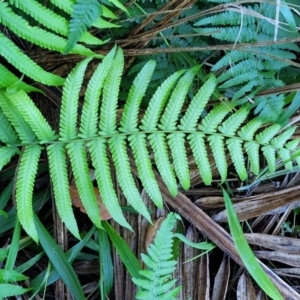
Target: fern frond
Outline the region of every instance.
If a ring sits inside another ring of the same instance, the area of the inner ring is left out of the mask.
[[[138,135],[133,135],[129,137],[130,146],[133,152],[134,157],[139,175],[144,187],[146,191],[157,207],[162,208],[163,202],[161,194],[151,166],[151,162],[149,158],[149,154],[147,150],[146,143],[146,134],[136,134]]]
[[[252,173],[255,175],[258,175],[259,173],[260,168],[259,167],[259,146],[257,143],[253,142],[246,142],[245,145],[245,149],[249,159]]]
[[[242,139],[247,140],[252,140],[255,133],[261,126],[263,122],[259,118],[255,118],[241,128],[238,132],[238,134]]]
[[[69,143],[66,147],[69,156],[75,180],[76,186],[78,190],[80,197],[87,214],[91,220],[98,228],[102,228],[101,226],[100,211],[88,170],[89,170],[86,157],[86,152],[85,147],[83,142],[79,141],[77,142]]]
[[[1,14],[0,17],[0,22],[7,27],[17,35],[22,38],[37,45],[50,50],[54,50],[63,53],[67,43],[67,41],[61,37],[50,32],[35,26],[31,26],[27,21],[13,12],[6,2],[2,2],[0,5]],[[81,45],[77,45],[72,49],[71,53],[84,55],[86,56],[93,55],[93,52],[87,48]]]
[[[263,131],[256,136],[256,141],[262,144],[266,144],[267,143],[277,134],[281,127],[279,124],[275,124],[268,127]]]
[[[88,143],[89,152],[91,153],[92,162],[95,169],[95,174],[99,189],[102,199],[103,203],[111,215],[113,219],[121,225],[131,230],[132,230],[131,226],[129,225],[124,216],[118,202],[118,198],[114,189],[113,186],[108,160],[106,152],[106,139],[98,139],[92,141]]]
[[[68,41],[64,52],[67,53],[71,51],[79,40],[83,34],[87,29],[91,27],[92,23],[96,21],[101,13],[101,6],[99,0],[76,0],[72,8],[73,8],[70,22],[69,23],[69,30]]]
[[[114,58],[113,64],[106,78],[103,91],[103,97],[100,112],[100,123],[99,128],[102,135],[108,135],[116,133],[116,113],[117,103],[121,78],[124,66],[124,59],[122,51],[119,47]]]
[[[72,208],[72,204],[70,196],[68,179],[66,159],[66,150],[63,144],[53,144],[47,147],[47,150],[49,165],[51,180],[52,180],[54,193],[57,210],[62,220],[65,224],[68,229],[76,238],[80,239],[77,223],[74,216]]]
[[[172,165],[171,164],[168,157],[167,146],[166,147],[165,136],[167,136],[163,133],[157,133],[149,135],[149,141],[154,153],[154,158],[158,169],[160,174],[161,174],[163,180],[167,186],[172,196],[176,196],[178,192],[177,182],[176,181]]]
[[[76,66],[68,76],[65,84],[63,89],[62,102],[60,113],[59,133],[62,140],[71,140],[77,137],[76,125],[77,121],[77,114],[79,94],[82,82],[83,82],[84,72],[88,64],[92,59],[92,57],[85,59]]]
[[[188,190],[190,186],[190,178],[189,173],[188,162],[186,153],[185,148],[185,134],[180,132],[176,132],[178,133],[173,133],[169,135],[168,136],[168,143],[171,150],[172,156],[174,162],[176,175],[177,175],[182,186],[185,190]]]
[[[214,75],[210,75],[209,79],[206,81],[202,87],[193,98],[189,105],[189,106],[178,127],[179,129],[184,131],[193,130],[196,126],[198,120],[203,110],[210,98],[216,86],[216,79]]]
[[[185,75],[180,79],[176,87],[173,92],[162,116],[161,121],[159,127],[163,130],[176,130],[176,125],[178,117],[185,99],[193,79],[199,69],[199,66],[197,66],[187,71]]]
[[[116,169],[116,173],[118,181],[123,192],[128,201],[132,206],[136,210],[141,214],[151,223],[151,218],[144,203],[141,198],[140,194],[137,189],[134,183],[134,180],[131,173],[128,158],[126,151],[126,145],[124,136],[117,136],[109,139],[109,147],[112,153],[112,158]]]
[[[25,147],[23,154],[22,153],[20,164],[18,170],[16,188],[16,198],[18,218],[22,226],[29,236],[38,244],[38,235],[35,227],[33,215],[32,199],[33,193],[34,180],[36,175],[38,163],[39,158],[41,153],[42,147],[38,145],[30,145]]]
[[[6,117],[3,113],[1,109],[0,111],[0,141],[4,143],[5,144],[10,145],[17,144],[18,142],[18,137],[16,133],[12,127],[10,123]]]
[[[297,127],[293,126],[289,128],[281,134],[276,136],[276,137],[272,139],[270,143],[275,147],[278,148],[282,148],[287,141],[288,140],[291,138],[295,131]],[[285,146],[287,146],[286,144]]]
[[[9,3],[20,9],[47,28],[50,29],[56,33],[64,36],[68,36],[68,28],[69,22],[63,17],[54,12],[38,2],[34,0],[9,0]],[[100,40],[87,32],[85,32],[79,40],[87,44],[91,44],[100,45],[104,42]]]
[[[24,118],[26,122],[30,126],[32,130],[40,141],[40,143],[48,142],[54,140],[56,137],[54,130],[50,126],[41,113],[26,93],[21,90],[10,93],[6,93],[6,95],[12,102]]]
[[[179,292],[178,288],[172,291],[169,290],[175,285],[176,280],[170,279],[171,273],[175,270],[177,262],[173,259],[172,251],[173,239],[173,234],[172,232],[176,222],[177,215],[171,212],[163,222],[155,237],[154,243],[149,246],[147,250],[148,254],[142,254],[141,257],[148,269],[140,271],[140,275],[144,278],[132,278],[133,282],[138,286],[139,290],[136,296],[136,299],[172,299]]]
[[[144,95],[148,86],[155,68],[156,63],[152,60],[148,61],[143,68],[136,77],[130,89],[126,102],[120,123],[121,127],[119,130],[123,132],[130,132],[137,131],[138,115],[140,105],[142,98]]]
[[[276,164],[275,149],[274,147],[267,145],[262,147],[262,151],[266,159],[268,164],[269,170],[270,173],[274,173],[276,169]]]
[[[143,130],[148,131],[154,130],[156,129],[159,118],[167,100],[176,82],[181,75],[182,75],[183,71],[178,71],[166,79],[157,89],[153,96],[149,102],[147,109],[141,122],[142,125],[139,127]]]
[[[283,161],[287,161],[285,164],[285,169],[292,171],[293,169],[293,164],[291,160],[289,162],[288,160],[290,159],[290,151],[287,149],[283,149],[285,148],[278,150],[279,156]]]
[[[21,72],[33,79],[37,81],[47,85],[60,86],[64,84],[64,79],[58,76],[45,71],[26,55],[9,39],[0,32],[0,45],[1,43],[0,51],[0,55],[4,57],[4,58]]]
[[[81,118],[81,122],[79,130],[80,133],[79,136],[85,138],[90,138],[96,135],[97,133],[98,112],[99,108],[99,99],[103,88],[104,82],[112,65],[116,50],[116,46],[105,57],[102,62],[97,68],[93,74],[88,84],[87,89],[85,95],[84,103]]]
[[[37,139],[34,133],[31,129],[30,127],[24,119],[22,115],[15,106],[6,95],[5,91],[0,90],[0,107],[12,126],[13,126],[18,135],[20,139],[23,143],[29,143]]]

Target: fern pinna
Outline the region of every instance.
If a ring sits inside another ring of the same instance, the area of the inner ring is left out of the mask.
[[[103,202],[112,217],[123,226],[130,228],[122,213],[113,184],[108,153],[110,151],[118,182],[130,205],[150,221],[150,216],[137,188],[130,168],[128,148],[131,149],[140,179],[146,191],[158,207],[162,207],[163,201],[153,169],[148,150],[152,150],[156,167],[171,194],[175,196],[178,190],[177,176],[182,187],[187,190],[190,186],[190,179],[186,149],[187,143],[190,146],[204,183],[208,185],[212,182],[211,167],[207,149],[210,148],[222,181],[227,177],[227,151],[241,180],[245,180],[247,176],[244,154],[244,149],[248,156],[251,170],[256,175],[259,171],[259,155],[261,151],[266,158],[271,173],[276,169],[276,154],[285,162],[286,168],[292,168],[292,163],[289,159],[291,152],[294,152],[299,142],[297,139],[289,141],[296,127],[291,127],[282,131],[279,125],[271,125],[258,132],[263,123],[258,117],[247,123],[243,124],[249,113],[249,105],[235,109],[233,102],[225,102],[216,106],[199,121],[200,117],[216,86],[216,79],[212,74],[195,94],[185,111],[182,108],[194,78],[200,68],[197,66],[188,70],[174,73],[161,84],[153,95],[141,120],[138,118],[141,101],[150,82],[155,66],[155,61],[149,61],[136,77],[130,89],[120,121],[116,120],[119,90],[124,63],[123,51],[114,47],[98,66],[88,84],[80,117],[80,122],[77,126],[79,92],[83,82],[84,73],[92,57],[87,58],[78,64],[68,76],[64,85],[60,118],[59,132],[55,133],[28,95],[16,85],[0,90],[0,170],[16,154],[21,154],[16,186],[16,198],[19,220],[27,232],[36,242],[38,238],[33,219],[32,201],[33,185],[40,155],[45,149],[48,156],[50,173],[58,212],[70,231],[79,239],[79,235],[72,209],[67,176],[67,156],[68,156],[79,193],[88,216],[96,226],[101,227],[101,223],[98,205],[89,174],[88,153],[95,171],[96,178]],[[169,147],[172,161],[169,160]],[[300,159],[296,157],[298,164]]]

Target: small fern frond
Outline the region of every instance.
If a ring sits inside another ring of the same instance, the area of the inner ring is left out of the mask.
[[[100,112],[100,123],[99,128],[102,135],[108,135],[116,133],[116,118],[117,116],[116,111],[118,99],[120,83],[124,65],[124,57],[121,48],[118,48],[117,52],[114,59],[111,69],[106,78],[103,91],[103,95],[101,107]]]
[[[77,223],[74,216],[72,208],[72,204],[70,196],[68,179],[66,159],[66,150],[63,144],[57,144],[53,144],[47,147],[47,151],[49,163],[50,174],[53,186],[54,193],[57,210],[62,220],[65,224],[69,231],[78,239],[80,239]]]
[[[17,144],[18,142],[18,137],[15,131],[12,127],[10,123],[6,117],[3,113],[1,109],[0,111],[0,141],[4,143],[5,144],[10,145]]]
[[[179,218],[178,214],[170,213],[163,222],[154,239],[154,243],[149,246],[147,250],[148,254],[142,254],[141,257],[148,269],[140,271],[141,278],[132,278],[133,282],[138,286],[139,290],[136,296],[136,299],[173,299],[178,293],[180,288],[170,291],[176,282],[176,280],[170,278],[176,267],[177,262],[173,259],[172,251],[173,241],[173,230],[177,221],[175,220]]]
[[[185,190],[188,190],[190,186],[190,178],[189,173],[188,162],[186,153],[185,148],[185,134],[180,132],[176,132],[178,133],[173,133],[169,135],[168,136],[168,143],[171,150],[172,156],[174,162],[176,175],[177,175],[182,186]]]
[[[270,173],[274,173],[276,169],[276,163],[275,148],[269,145],[262,147],[262,151],[266,159],[268,164],[269,170]]]
[[[153,96],[149,102],[147,109],[141,122],[142,125],[139,127],[143,130],[148,131],[155,130],[157,126],[158,121],[167,100],[178,78],[182,75],[183,71],[178,71],[166,79],[157,89]]]
[[[20,164],[18,170],[16,188],[16,198],[18,218],[22,226],[29,236],[38,244],[38,235],[35,227],[33,215],[32,199],[33,193],[34,180],[36,175],[38,163],[39,158],[41,153],[42,147],[38,145],[30,145],[25,147],[23,154],[22,153]]]
[[[61,140],[71,140],[77,137],[76,123],[77,125],[77,115],[79,94],[82,83],[83,82],[84,72],[87,67],[88,63],[93,59],[90,57],[85,59],[79,63],[77,65],[68,76],[65,84],[63,89],[62,102],[60,113],[59,133]]]
[[[115,46],[112,51],[110,51],[108,55],[106,55],[101,64],[97,68],[93,74],[88,84],[87,89],[85,95],[83,108],[81,118],[81,122],[79,130],[80,133],[79,136],[85,138],[89,138],[94,137],[97,133],[98,116],[99,104],[99,99],[103,88],[104,82],[112,65],[116,50]]]
[[[131,226],[128,223],[125,219],[118,201],[118,198],[114,189],[113,186],[110,169],[109,166],[109,162],[106,153],[107,152],[105,139],[99,139],[89,142],[88,145],[89,151],[91,155],[93,165],[95,169],[95,175],[98,185],[100,193],[103,203],[111,215],[113,219],[117,221],[120,225],[132,230]]]
[[[277,134],[281,127],[279,124],[275,124],[268,127],[263,131],[256,136],[256,141],[262,144],[266,144],[267,143]]]
[[[19,153],[19,149],[16,147],[9,147],[1,146],[0,149],[0,172],[2,169],[10,160],[15,154]]]
[[[56,137],[54,130],[50,126],[41,113],[33,103],[27,94],[23,90],[19,90],[11,93],[6,93],[6,95],[12,102],[17,108],[24,118],[26,122],[31,128],[37,137],[40,141],[40,143],[48,142],[54,140]]]
[[[247,140],[252,140],[255,133],[261,126],[264,123],[259,118],[255,118],[241,128],[238,132],[238,134],[242,139]]]
[[[21,72],[33,79],[46,85],[59,86],[63,85],[64,79],[58,76],[45,71],[26,55],[9,39],[4,35],[0,31],[0,45],[1,43],[0,51],[0,55],[4,57],[4,58]],[[1,11],[1,6],[0,9]]]
[[[119,130],[123,132],[130,132],[137,131],[138,115],[140,104],[143,97],[145,93],[150,81],[156,65],[156,61],[151,60],[146,63],[142,69],[138,74],[135,79],[130,89],[126,102],[120,123],[121,127]]]
[[[147,193],[154,202],[157,207],[162,208],[163,206],[163,202],[161,194],[151,166],[151,162],[149,158],[149,154],[147,150],[146,141],[146,134],[139,134],[137,135],[133,135],[129,137],[130,146],[133,152],[134,157],[140,178]]]
[[[197,94],[195,95],[190,103],[186,112],[180,122],[179,129],[185,131],[191,130],[195,130],[196,125],[201,114],[206,105],[215,89],[216,85],[216,80],[215,75],[211,74],[207,81],[203,84],[202,88],[198,90]]]
[[[176,126],[177,120],[186,96],[191,85],[194,77],[198,71],[200,67],[197,66],[187,71],[185,75],[180,79],[172,94],[163,114],[161,120],[161,124],[158,126],[163,130],[176,130]]]
[[[245,149],[249,159],[252,173],[255,175],[258,175],[259,173],[260,168],[259,163],[259,146],[257,143],[253,142],[246,142],[245,145]]]
[[[127,154],[126,149],[125,137],[120,135],[109,139],[109,147],[112,153],[112,158],[116,169],[116,173],[118,181],[123,192],[128,201],[132,206],[136,210],[141,214],[151,223],[151,218],[145,205],[141,198],[140,194],[137,189],[134,183],[134,180],[131,173]]]
[[[157,133],[149,135],[149,141],[154,153],[154,158],[158,169],[160,174],[161,174],[163,180],[167,186],[172,196],[176,196],[178,192],[177,182],[176,181],[173,169],[168,157],[167,145],[166,147],[165,136],[167,136],[163,133]]]
[[[83,34],[87,29],[91,27],[92,23],[96,21],[99,17],[101,13],[101,6],[99,0],[77,0],[73,5],[73,9],[70,22],[69,23],[69,30],[68,41],[66,46],[64,52],[67,53],[72,50]]]
[[[284,144],[291,138],[295,131],[297,127],[296,126],[292,126],[286,130],[281,134],[276,136],[276,137],[272,139],[270,143],[275,147],[280,148],[284,147]]]
[[[91,180],[89,174],[89,170],[86,157],[86,151],[84,143],[85,142],[80,141],[76,142],[70,143],[66,145],[68,156],[69,156],[75,180],[76,186],[78,190],[80,197],[87,214],[91,220],[98,228],[102,228],[101,226],[100,211]]]
[[[30,127],[24,119],[22,115],[18,110],[17,108],[11,101],[7,96],[6,92],[2,90],[0,90],[0,107],[12,126],[13,126],[18,135],[20,139],[23,143],[29,143],[37,139],[34,133]]]

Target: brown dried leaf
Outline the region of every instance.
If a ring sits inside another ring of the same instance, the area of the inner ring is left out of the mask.
[[[276,261],[280,262],[284,264],[293,266],[299,268],[300,266],[300,255],[292,254],[281,251],[254,251],[256,257],[269,260]]]
[[[266,234],[255,233],[251,233],[249,234],[245,234],[246,240],[247,238],[248,243],[264,247],[270,249],[277,250],[281,250],[285,252],[291,253],[300,254],[300,241],[299,239],[284,237],[270,235]]]
[[[200,258],[200,262],[198,270],[198,276],[199,280],[197,284],[198,288],[198,295],[197,299],[200,300],[209,300],[210,298],[209,294],[210,290],[210,281],[209,262],[209,255],[207,252],[206,254],[201,256]]]
[[[147,250],[150,244],[153,242],[156,235],[156,234],[165,218],[164,217],[160,217],[160,218],[154,221],[153,225],[150,224],[147,229],[146,233],[145,244],[145,249]]]
[[[246,272],[243,272],[243,273],[239,280],[237,290],[237,300],[252,300],[256,299],[256,294],[251,280]]]
[[[81,212],[86,213],[86,212],[81,201],[77,187],[73,184],[71,184],[70,187],[70,194],[72,203],[75,207],[79,208]],[[102,202],[98,187],[94,187],[94,191],[97,198],[98,203],[100,210],[100,214],[101,220],[107,220],[111,219],[111,216]]]
[[[229,257],[224,255],[221,265],[215,278],[214,286],[213,291],[212,300],[225,300],[226,298],[228,283],[230,272],[230,264]]]

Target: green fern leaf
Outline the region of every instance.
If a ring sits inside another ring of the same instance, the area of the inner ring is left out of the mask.
[[[208,114],[202,121],[198,128],[202,131],[208,133],[212,133],[216,132],[217,127],[229,112],[234,105],[228,102],[217,106],[211,111]]]
[[[262,147],[262,151],[267,161],[268,166],[269,170],[270,174],[271,173],[275,172],[276,168],[276,164],[275,149],[274,147],[267,145]]]
[[[224,143],[223,141],[224,137],[222,136],[216,135],[212,135],[208,137],[209,144],[211,148],[216,164],[218,170],[221,177],[222,182],[226,181],[227,173],[227,164],[225,155],[224,150]]]
[[[83,82],[84,72],[88,64],[92,59],[92,57],[85,59],[76,66],[72,71],[67,78],[63,89],[62,102],[60,113],[60,117],[59,132],[61,140],[71,140],[77,138],[77,130],[76,132],[78,102],[79,94],[82,82]]]
[[[50,174],[53,185],[53,188],[55,197],[55,201],[58,213],[68,229],[76,238],[80,239],[80,237],[76,221],[73,213],[72,206],[69,189],[67,169],[66,158],[66,150],[63,144],[53,144],[47,147],[47,151],[49,163]]]
[[[197,165],[199,170],[199,172],[203,181],[206,185],[210,185],[212,181],[212,174],[209,159],[208,161],[206,146],[205,148],[204,134],[197,132],[198,133],[193,133],[188,136],[188,140],[190,141],[190,145]]]
[[[256,136],[256,141],[262,144],[268,143],[273,137],[277,134],[281,127],[279,124],[275,124],[268,127],[263,131],[257,135]]]
[[[157,207],[162,208],[163,206],[163,202],[161,194],[151,166],[151,162],[149,158],[149,154],[147,150],[146,143],[146,134],[136,134],[129,137],[130,145],[132,149],[138,172],[141,180],[146,191]]]
[[[177,132],[172,134],[168,135],[168,143],[171,150],[172,155],[175,167],[175,171],[183,188],[186,190],[188,190],[190,186],[190,178],[188,164],[187,157],[185,149],[185,134],[180,132]]]
[[[238,131],[238,134],[242,139],[247,140],[252,140],[255,133],[261,126],[263,122],[260,119],[256,118],[252,120],[247,124],[245,125]]]
[[[189,105],[187,110],[180,122],[179,129],[184,131],[193,130],[195,129],[197,122],[203,110],[210,98],[215,89],[216,85],[216,79],[214,75],[210,75],[209,79],[208,79],[194,97]]]
[[[124,58],[122,50],[119,48],[114,59],[111,69],[106,78],[103,91],[103,96],[101,108],[100,113],[100,124],[99,126],[100,130],[100,134],[104,135],[108,135],[116,133],[116,112],[121,76],[123,71],[124,65]]]
[[[97,200],[94,191],[93,186],[89,174],[89,170],[86,157],[86,152],[85,147],[83,142],[79,141],[77,142],[70,143],[66,146],[68,154],[70,158],[72,169],[74,175],[76,186],[78,190],[82,203],[88,215],[91,220],[98,228],[102,228],[101,225],[100,212]]]
[[[112,65],[113,59],[117,50],[115,46],[105,57],[102,62],[97,68],[93,74],[89,82],[85,95],[84,103],[81,118],[81,122],[79,132],[80,132],[79,136],[83,138],[89,138],[93,137],[97,135],[97,126],[98,118],[99,100],[100,94],[101,94],[105,79]]]
[[[114,189],[113,186],[110,170],[109,163],[106,152],[106,139],[98,139],[92,141],[88,143],[88,147],[91,154],[92,162],[95,169],[95,174],[99,189],[102,199],[103,203],[114,220],[120,224],[120,225],[132,230],[131,226],[128,223],[124,217],[118,201],[118,198]]]
[[[281,148],[286,144],[287,140],[291,138],[291,137],[294,133],[297,127],[293,126],[292,126],[279,135],[272,139],[270,143],[275,147],[277,148]]]
[[[4,58],[21,72],[33,79],[46,85],[59,86],[63,85],[64,79],[58,76],[45,71],[32,60],[27,56],[11,41],[7,37],[0,33],[0,45],[1,43],[0,51],[0,55],[4,57]]]
[[[293,151],[296,149],[299,144],[300,140],[299,138],[295,138],[297,139],[294,139],[286,143],[285,146],[288,150]]]
[[[130,132],[137,131],[138,115],[140,105],[142,98],[144,95],[148,86],[155,68],[156,63],[152,60],[148,61],[143,68],[136,77],[130,89],[126,102],[122,116],[121,122],[120,123],[121,127],[119,130],[123,132]]]
[[[15,154],[19,153],[19,149],[15,147],[6,147],[1,146],[0,149],[0,172],[4,166],[8,163]]]
[[[23,143],[30,143],[36,140],[36,136],[27,123],[24,119],[22,115],[17,109],[15,106],[6,95],[6,93],[0,90],[0,106],[3,112],[9,121],[16,131],[20,139]]]
[[[22,226],[29,236],[38,244],[38,235],[35,226],[33,216],[33,212],[32,201],[34,181],[36,175],[38,163],[39,158],[41,153],[42,147],[38,145],[30,145],[25,147],[23,154],[22,154],[17,176],[16,191],[16,198],[18,218]]]
[[[55,139],[56,137],[54,130],[50,126],[33,102],[25,92],[21,90],[10,93],[6,93],[6,95],[13,103],[18,110],[22,115],[40,141],[40,143],[48,142]]]
[[[176,125],[178,118],[180,112],[189,88],[192,83],[194,77],[199,70],[199,66],[197,66],[187,71],[185,75],[180,79],[176,87],[173,92],[162,116],[161,121],[159,127],[163,130],[176,130]]]
[[[226,140],[226,142],[230,155],[234,164],[236,170],[241,180],[243,181],[247,179],[247,171],[245,167],[245,162],[242,147],[242,141],[238,139],[234,138],[230,138]]]
[[[147,131],[158,130],[156,129],[159,118],[159,117],[177,80],[182,75],[183,71],[180,71],[173,74],[164,81],[158,88],[149,102],[147,109],[141,122],[142,125],[140,127],[142,130]]]
[[[282,148],[284,149],[280,149],[278,152],[279,155],[282,160],[285,161],[289,160],[291,156],[290,151],[288,149]],[[285,168],[288,170],[292,171],[293,169],[293,165],[292,161],[289,161],[285,163]]]
[[[259,146],[257,143],[253,142],[246,142],[245,145],[245,149],[247,154],[249,158],[251,169],[254,175],[258,175],[260,170],[259,163]]]
[[[68,41],[64,52],[67,53],[71,51],[74,47],[80,38],[87,29],[91,27],[92,23],[98,19],[101,14],[101,6],[99,0],[77,0],[73,5],[73,9],[70,22],[69,23],[69,30]]]
[[[61,37],[50,32],[35,26],[30,26],[28,22],[24,19],[13,12],[5,1],[0,4],[1,15],[0,16],[0,22],[7,27],[17,35],[22,38],[37,45],[50,50],[54,50],[63,53],[65,46],[66,48],[67,41]],[[92,51],[81,45],[76,45],[70,53],[85,55],[86,56],[93,55]]]
[[[1,109],[0,111],[0,141],[1,141],[5,144],[11,145],[19,143],[18,142],[18,138],[16,133],[12,127],[10,123],[6,117],[3,113]]]
[[[149,141],[154,153],[154,158],[158,169],[161,176],[172,196],[176,196],[178,192],[177,182],[176,181],[174,173],[173,168],[169,160],[168,155],[167,148],[165,140],[165,134],[161,133],[157,133],[153,134],[150,134],[148,138],[149,138]]]
[[[144,203],[141,198],[140,194],[137,189],[134,183],[134,180],[131,174],[130,167],[126,150],[126,146],[125,137],[120,135],[109,139],[109,147],[112,153],[112,157],[116,170],[117,179],[124,194],[128,201],[136,211],[137,211],[141,214],[151,223],[151,218]]]

